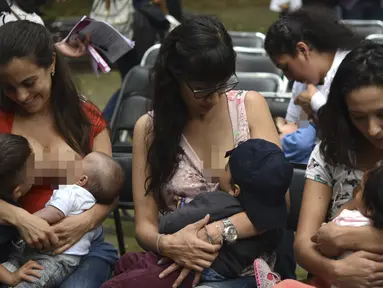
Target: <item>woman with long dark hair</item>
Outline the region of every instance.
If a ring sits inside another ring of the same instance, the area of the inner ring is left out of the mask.
[[[382,230],[371,227],[339,227],[333,223],[321,224],[331,220],[343,209],[355,209],[353,196],[365,172],[374,167],[376,163],[383,159],[383,46],[368,41],[361,44],[347,55],[339,67],[332,83],[327,103],[319,112],[319,121],[321,129],[322,142],[317,145],[311,156],[306,174],[306,181],[295,244],[295,251],[298,263],[309,272],[326,279],[330,279],[342,287],[382,287],[383,280],[382,247],[381,242]],[[333,260],[326,257],[337,257],[347,250],[357,251],[343,259]]]
[[[280,145],[278,136],[265,99],[259,94],[253,91],[234,91],[233,89],[238,82],[235,76],[235,65],[236,55],[234,51],[231,38],[222,24],[213,17],[196,17],[187,20],[168,34],[162,45],[152,73],[153,97],[153,111],[139,119],[135,127],[133,145],[133,192],[135,207],[136,234],[140,245],[148,251],[152,251],[170,259],[175,263],[160,275],[163,277],[180,268],[182,272],[176,282],[176,287],[192,271],[196,272],[197,283],[203,269],[209,267],[217,255],[217,244],[222,240],[228,243],[234,238],[227,234],[229,230],[239,238],[247,238],[260,234],[244,212],[208,225],[208,217],[186,227],[172,235],[160,235],[158,231],[158,214],[174,211],[182,203],[187,203],[200,193],[206,193],[217,189],[217,180],[226,165],[225,153],[249,138],[262,138]],[[208,283],[203,287],[234,287],[243,285],[256,286],[253,274],[252,266],[247,268],[238,279]],[[204,226],[214,241],[209,243]],[[124,265],[123,256],[120,267]]]
[[[99,151],[111,155],[111,145],[106,123],[97,108],[78,93],[70,77],[67,66],[62,56],[55,46],[51,35],[44,26],[29,21],[22,20],[8,23],[0,27],[0,87],[1,91],[0,124],[0,132],[16,134],[26,137],[34,151],[35,165],[33,175],[35,180],[32,187],[19,202],[22,209],[0,200],[0,219],[16,227],[27,244],[35,248],[47,250],[54,249],[55,253],[61,253],[69,248],[88,232],[101,224],[106,217],[113,209],[114,205],[107,206],[97,204],[91,209],[77,216],[68,217],[58,224],[50,227],[47,222],[31,214],[43,208],[52,195],[52,190],[60,184],[67,184],[67,179],[72,179],[77,159],[80,159],[92,151]],[[60,287],[98,287],[110,277],[111,268],[117,258],[117,251],[109,244],[104,243],[103,234],[92,243],[89,254],[83,258],[79,267]]]

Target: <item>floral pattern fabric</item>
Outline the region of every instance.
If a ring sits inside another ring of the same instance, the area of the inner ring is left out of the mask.
[[[332,196],[327,215],[327,221],[332,220],[341,206],[353,198],[353,193],[360,183],[364,173],[359,170],[355,170],[348,168],[343,165],[333,166],[325,162],[319,148],[320,144],[319,142],[312,152],[306,172],[306,178],[329,186],[333,191]]]

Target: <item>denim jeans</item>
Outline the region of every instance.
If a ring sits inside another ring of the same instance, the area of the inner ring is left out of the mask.
[[[88,255],[84,256],[80,263],[79,267],[70,275],[66,278],[59,288],[71,288],[75,287],[86,288],[98,288],[111,277],[114,266],[118,258],[118,251],[110,244],[104,242],[104,235],[102,232],[99,237],[93,241]]]
[[[206,282],[210,282],[223,281],[226,279],[218,273],[213,270],[214,269],[208,268],[203,270],[201,277],[201,281]]]
[[[72,288],[76,287],[87,288],[94,288],[99,287],[111,277],[112,272],[112,268],[110,264],[103,259],[94,256],[92,257],[87,257],[81,262],[79,267],[58,287],[63,288]]]

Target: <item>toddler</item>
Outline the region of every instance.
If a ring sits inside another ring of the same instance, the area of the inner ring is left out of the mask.
[[[91,152],[80,161],[75,163],[75,173],[77,180],[75,184],[59,186],[47,203],[45,208],[34,214],[42,218],[52,225],[60,221],[67,216],[78,215],[91,208],[97,203],[109,205],[118,197],[124,180],[124,174],[119,164],[106,154],[99,152]],[[0,282],[12,286],[19,287],[57,287],[78,266],[82,256],[88,254],[92,240],[97,238],[102,232],[101,226],[87,233],[74,245],[59,255],[45,253],[26,247],[22,240],[14,244],[16,249],[10,256],[7,262],[0,266]],[[16,159],[17,165],[11,165],[7,168],[0,169],[0,177],[5,188],[0,193],[0,198],[14,203],[28,191],[23,184],[32,173],[30,168],[33,162],[32,151],[27,140],[21,136],[9,134],[0,134],[0,162],[5,163]],[[28,270],[29,277],[14,277],[20,274],[24,264],[32,259],[35,266]],[[33,268],[42,268],[37,274]],[[25,151],[22,155],[19,151]]]

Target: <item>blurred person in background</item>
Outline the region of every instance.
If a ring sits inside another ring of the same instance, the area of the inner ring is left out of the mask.
[[[175,26],[179,24],[175,18],[181,18],[181,13],[177,13],[178,9],[176,4],[180,0],[172,0],[171,2],[164,0],[155,0],[151,1],[145,0],[94,0],[92,10],[90,16],[95,19],[109,22],[124,35],[135,42],[135,47],[125,54],[117,61],[117,65],[123,80],[128,73],[134,66],[139,65],[142,58],[147,49],[156,43],[161,42],[163,38],[171,26]],[[104,118],[109,122],[115,107],[120,90],[119,88],[112,96],[109,100],[103,112]],[[168,16],[175,13],[173,18]],[[168,2],[172,6],[167,6]],[[173,23],[168,23],[170,19]]]
[[[0,0],[0,26],[12,21],[23,20],[28,20],[39,24],[44,25],[44,23],[41,17],[41,11],[40,9],[41,5],[45,4],[46,0]],[[82,42],[79,40],[73,43],[69,43],[61,41],[55,44],[57,49],[65,56],[73,58],[81,57],[86,54],[86,47],[90,41],[88,37]]]
[[[342,15],[343,19],[364,20],[383,20],[383,12],[382,1],[380,0],[339,0],[342,10]]]

